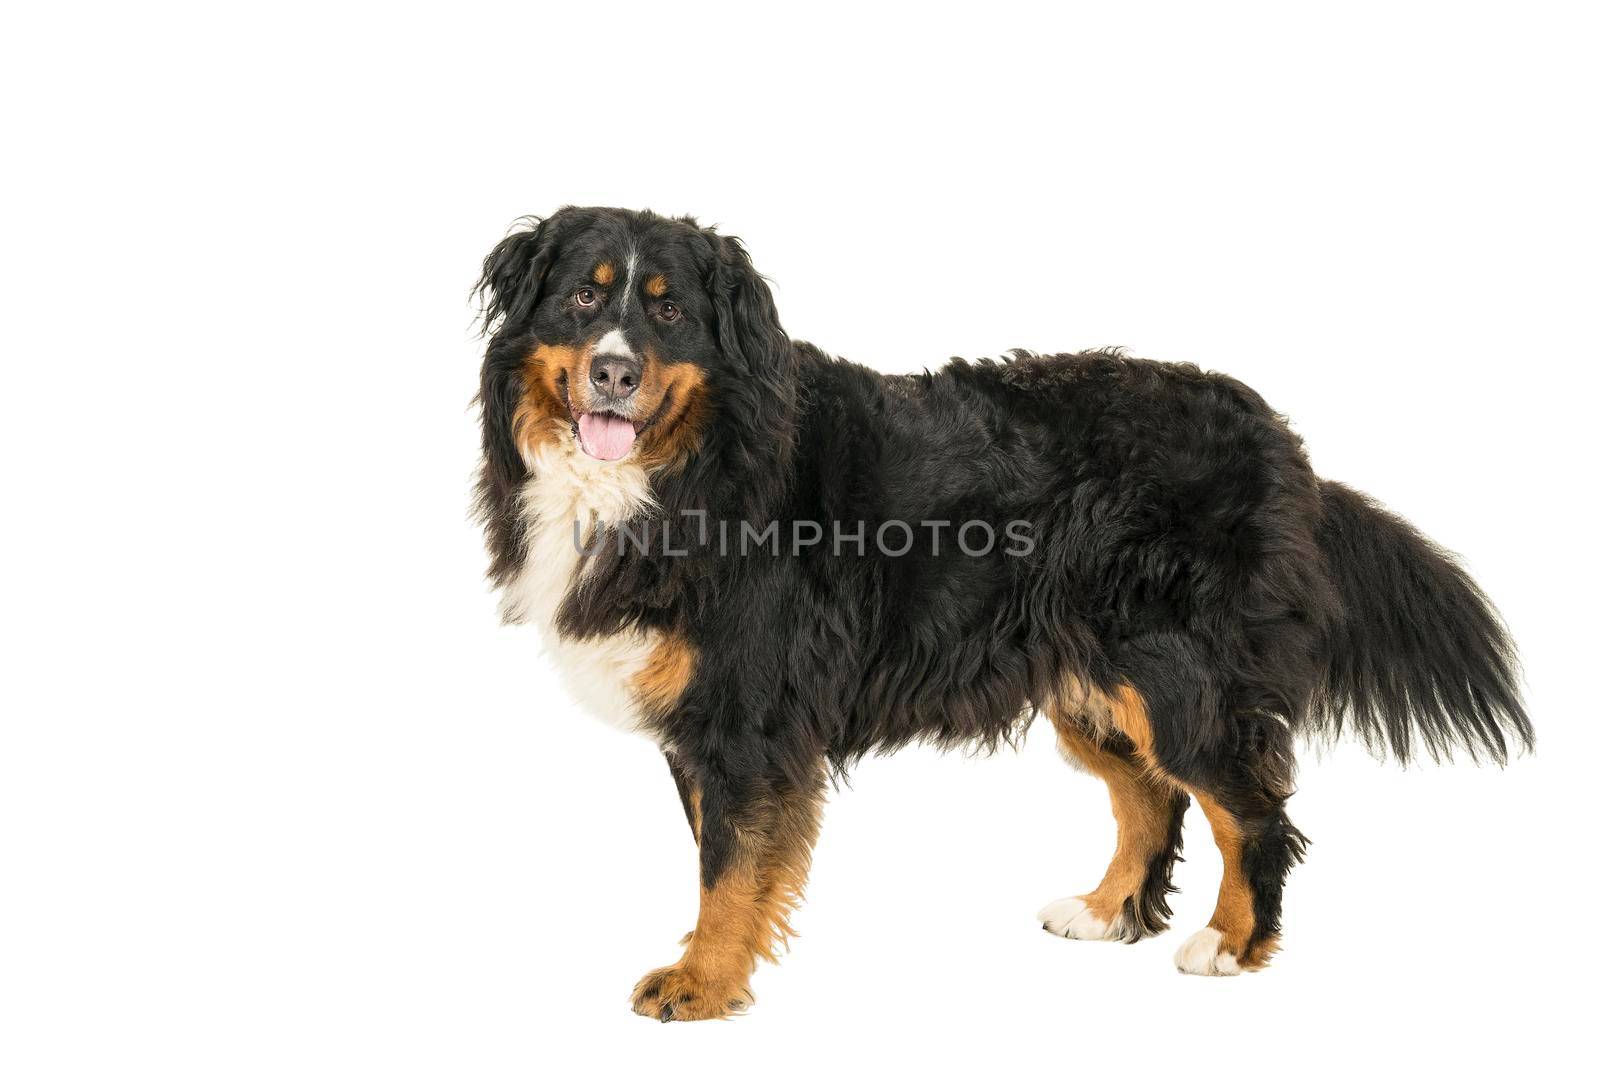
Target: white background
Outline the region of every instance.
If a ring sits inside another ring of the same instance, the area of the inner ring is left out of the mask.
[[[6,101],[4,227],[5,693],[0,751],[0,1059],[9,1064],[518,1063],[1178,1062],[1204,1056],[1267,1062],[1549,1055],[1577,1040],[1592,1006],[1595,774],[1592,478],[1596,291],[1595,34],[1577,5],[1092,5],[1092,12],[982,4],[962,22],[936,9],[524,3],[422,14],[412,6],[35,5],[9,15],[0,67]],[[574,201],[690,212],[746,239],[794,335],[889,371],[1026,346],[1058,351],[1111,343],[1236,374],[1293,418],[1321,472],[1374,493],[1466,559],[1521,639],[1540,750],[1506,769],[1382,767],[1351,746],[1305,759],[1291,813],[1315,844],[1287,889],[1284,951],[1270,971],[1227,981],[1179,976],[1170,955],[1209,916],[1220,866],[1203,821],[1192,812],[1174,932],[1136,946],[1062,942],[1038,930],[1037,906],[1096,884],[1114,839],[1101,784],[1062,766],[1045,734],[987,762],[917,750],[865,764],[830,805],[794,952],[756,975],[757,1007],[735,1022],[665,1027],[630,1015],[625,998],[639,973],[672,960],[695,907],[694,853],[665,767],[649,745],[588,720],[553,690],[532,632],[499,629],[468,507],[477,354],[466,295],[481,257],[515,218]]]

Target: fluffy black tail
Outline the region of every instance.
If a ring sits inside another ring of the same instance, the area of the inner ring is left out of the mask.
[[[1375,751],[1389,750],[1403,763],[1415,754],[1417,738],[1436,761],[1459,746],[1476,759],[1484,754],[1502,764],[1508,756],[1508,732],[1527,750],[1533,745],[1533,728],[1520,702],[1515,649],[1491,603],[1460,566],[1407,523],[1343,484],[1321,482],[1324,513],[1318,536],[1344,607],[1344,617],[1333,625],[1326,690],[1312,711],[1310,726],[1333,738],[1348,728]]]

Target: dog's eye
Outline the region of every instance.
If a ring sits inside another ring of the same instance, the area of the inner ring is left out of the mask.
[[[670,302],[663,302],[660,306],[657,312],[659,318],[665,322],[672,322],[677,320],[680,316],[681,312],[677,305]]]
[[[596,290],[590,287],[583,287],[576,291],[574,299],[576,303],[582,307],[589,307],[594,305],[597,300],[597,295]]]

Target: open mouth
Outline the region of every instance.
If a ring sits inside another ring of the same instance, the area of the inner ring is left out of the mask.
[[[563,370],[558,381],[559,392],[566,405],[575,435],[583,452],[592,458],[608,462],[622,459],[628,455],[639,433],[644,427],[619,414],[601,411],[578,412],[568,391],[567,375]]]
[[[582,450],[592,458],[605,461],[615,461],[623,458],[630,452],[638,432],[634,422],[622,416],[604,412],[585,412],[576,419],[578,441]]]

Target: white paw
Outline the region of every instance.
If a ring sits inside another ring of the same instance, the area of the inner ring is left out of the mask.
[[[1188,938],[1178,950],[1175,957],[1176,966],[1181,972],[1198,975],[1223,976],[1237,975],[1241,973],[1240,965],[1233,954],[1222,950],[1222,933],[1214,928],[1207,927]]]
[[[1059,899],[1048,904],[1039,911],[1036,917],[1043,922],[1044,929],[1053,934],[1070,939],[1087,940],[1120,940],[1121,917],[1108,924],[1096,917],[1083,897],[1068,897]]]

